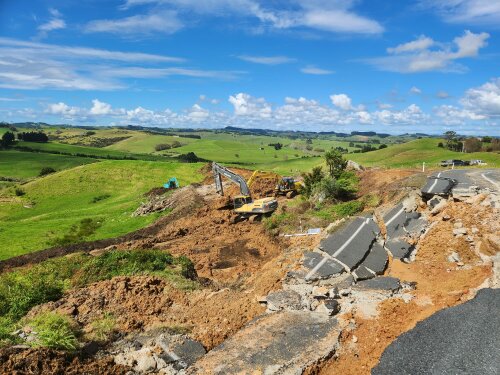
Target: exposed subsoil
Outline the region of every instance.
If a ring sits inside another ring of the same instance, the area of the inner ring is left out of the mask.
[[[90,358],[84,358],[64,352],[41,348],[37,349],[33,349],[17,348],[12,347],[8,348],[0,348],[0,374],[25,375],[43,374],[66,375],[125,375],[130,369],[124,366],[115,364],[112,357],[98,359]]]
[[[390,262],[387,274],[399,278],[403,281],[416,283],[416,288],[412,293],[414,298],[408,303],[396,297],[380,303],[378,316],[374,319],[367,319],[361,315],[344,316],[345,319],[354,319],[357,327],[352,331],[347,330],[343,332],[341,350],[337,355],[323,366],[319,373],[324,374],[369,374],[371,370],[378,362],[384,350],[401,334],[413,328],[417,322],[423,320],[439,310],[462,303],[473,297],[477,288],[493,275],[491,264],[482,262],[479,251],[484,254],[494,254],[492,237],[498,230],[498,213],[494,213],[492,209],[475,204],[473,214],[471,214],[471,205],[460,202],[451,203],[441,214],[432,219],[435,223],[425,237],[420,240],[415,261],[407,264],[396,260]],[[471,246],[464,236],[456,238],[453,234],[453,225],[460,220],[466,228],[478,227],[478,233],[474,234],[475,245]],[[459,254],[462,263],[450,263],[447,258],[453,251]],[[450,217],[449,221],[441,220],[446,214]]]

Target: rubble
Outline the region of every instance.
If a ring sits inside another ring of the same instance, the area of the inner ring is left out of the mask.
[[[281,291],[272,292],[266,297],[267,307],[268,312],[272,311],[289,310],[301,310],[302,308],[301,295],[295,291],[291,290],[279,290]]]

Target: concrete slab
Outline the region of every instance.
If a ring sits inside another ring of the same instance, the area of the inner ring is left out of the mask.
[[[321,242],[320,247],[321,249],[347,266],[351,270],[357,266],[365,257],[376,237],[376,234],[373,229],[373,220],[370,218],[358,217],[342,229],[332,234]]]
[[[408,242],[401,238],[393,238],[386,241],[385,246],[391,253],[393,257],[399,259],[403,259],[409,256],[409,254],[414,250],[414,246],[409,244]]]
[[[358,268],[351,273],[354,277],[356,281],[369,279],[373,278],[377,275],[376,274],[361,264]]]
[[[386,228],[388,238],[389,237],[396,237],[403,236],[407,233],[404,229],[404,225],[406,220],[406,212],[405,212],[402,204],[398,204],[397,206],[392,209],[383,217]]]
[[[364,261],[362,262],[360,266],[363,266],[369,269],[378,275],[383,274],[386,268],[388,261],[388,254],[386,250],[376,241],[372,246],[368,255]]]
[[[199,374],[252,374],[256,373],[265,374],[301,374],[310,366],[334,355],[340,332],[337,320],[325,314],[307,311],[293,312],[283,311],[278,313],[264,315],[252,321],[220,345],[208,353],[190,368],[190,373]]]
[[[313,274],[308,273],[309,277],[307,278],[310,280],[324,279],[336,275],[341,274],[344,270],[343,266],[331,259],[325,257],[319,253],[315,252],[305,252],[303,260],[303,266],[310,271],[315,270]],[[320,267],[316,269],[316,268],[320,263],[324,263]]]
[[[399,278],[380,276],[382,277],[377,277],[372,279],[360,281],[356,283],[352,288],[356,289],[384,290],[394,292],[400,289],[401,286]]]

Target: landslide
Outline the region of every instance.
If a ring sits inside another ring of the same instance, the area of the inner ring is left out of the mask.
[[[407,303],[400,299],[393,298],[382,302],[378,310],[378,316],[370,320],[360,314],[344,316],[348,321],[355,322],[356,329],[343,331],[340,352],[330,360],[316,373],[323,374],[339,373],[344,374],[370,374],[371,370],[378,362],[383,352],[398,336],[414,327],[416,323],[430,316],[439,310],[465,302],[474,296],[476,290],[492,276],[492,266],[489,260],[481,260],[486,255],[491,255],[498,251],[498,239],[497,234],[500,229],[500,218],[498,210],[480,205],[481,196],[474,203],[452,202],[439,214],[430,218],[432,226],[427,234],[419,242],[414,263],[406,263],[396,260],[391,260],[386,274],[415,285],[415,290],[411,292],[413,299]],[[473,241],[464,236],[454,236],[453,231],[455,223],[460,223],[472,233],[472,227],[475,233],[470,235]],[[454,252],[459,255],[460,262],[450,262],[448,258]]]

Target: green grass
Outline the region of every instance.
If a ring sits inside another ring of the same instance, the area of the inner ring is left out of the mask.
[[[183,138],[170,136],[151,134],[146,133],[142,132],[134,132],[131,138],[121,141],[107,147],[105,149],[124,151],[134,153],[156,153],[155,146],[163,143],[172,144],[172,142],[177,141],[183,144],[188,144],[194,142],[198,140],[187,138]]]
[[[43,167],[51,167],[57,170],[63,170],[90,163],[96,162],[95,159],[61,155],[45,154],[40,153],[35,154],[30,152],[24,152],[12,150],[0,150],[0,177],[9,177],[19,179],[25,179],[38,176],[38,175]]]
[[[72,351],[76,349],[78,345],[78,341],[76,336],[78,333],[78,329],[75,322],[70,318],[54,312],[43,312],[25,321],[24,324],[36,332],[36,339],[29,344],[34,347],[42,347]]]
[[[443,141],[440,139],[426,138],[391,146],[385,149],[359,154],[350,154],[346,157],[359,163],[364,166],[374,166],[390,168],[413,167],[422,167],[422,162],[426,162],[428,167],[439,167],[440,160],[454,159],[469,160],[476,159],[480,159],[487,163],[489,167],[500,167],[500,154],[491,152],[465,153],[461,153],[448,150],[444,148],[439,148],[438,143]]]
[[[143,194],[152,188],[161,186],[171,177],[176,176],[181,186],[201,181],[203,176],[198,173],[202,163],[186,164],[170,162],[118,161],[113,160],[89,164],[52,174],[35,180],[22,186],[25,195],[16,197],[13,187],[2,190],[0,198],[0,260],[48,247],[52,241],[69,233],[74,225],[79,225],[83,219],[96,219],[100,226],[84,240],[92,240],[113,237],[144,227],[156,219],[160,214],[155,214],[144,217],[131,217],[132,212],[145,200]]]

